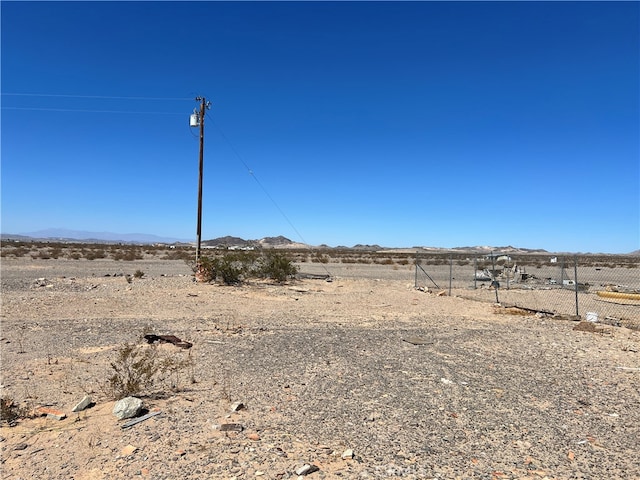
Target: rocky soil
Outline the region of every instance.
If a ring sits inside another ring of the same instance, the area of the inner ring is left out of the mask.
[[[372,264],[347,271],[338,265],[327,265],[333,281],[305,278],[282,286],[258,282],[236,287],[195,283],[185,262],[153,259],[132,262],[6,258],[1,261],[2,310],[1,321],[2,398],[13,400],[13,411],[38,415],[1,424],[2,479],[208,478],[232,479],[349,478],[532,479],[640,479],[640,332],[619,327],[577,328],[577,322],[525,315],[484,302],[414,290],[412,272]],[[112,414],[115,401],[108,384],[119,354],[127,343],[142,351],[150,349],[172,369],[160,373],[138,395],[151,417],[128,428]],[[166,343],[150,346],[141,337],[146,333],[174,335],[194,345],[188,350]],[[72,409],[86,394],[92,398],[90,407],[75,414]],[[41,406],[65,414],[65,418],[42,414]],[[317,273],[318,265],[302,265],[302,271]],[[137,269],[145,273],[141,279],[132,276]]]

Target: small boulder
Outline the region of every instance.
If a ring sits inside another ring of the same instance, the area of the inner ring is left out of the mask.
[[[296,475],[303,476],[307,475],[314,472],[318,471],[319,469],[316,465],[310,464],[306,464],[301,467],[295,470]]]
[[[347,449],[342,453],[341,458],[345,460],[354,458],[354,453],[352,449]]]
[[[139,414],[143,407],[143,402],[141,399],[134,397],[126,397],[116,402],[113,409],[113,414],[119,419],[123,419],[130,418],[134,417]]]
[[[86,409],[87,408],[91,405],[92,401],[90,396],[86,395],[85,395],[81,401],[73,407],[72,412],[79,412]]]

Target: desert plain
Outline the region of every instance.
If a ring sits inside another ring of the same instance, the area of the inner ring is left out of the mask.
[[[4,417],[0,433],[2,479],[91,479],[128,478],[171,479],[411,478],[470,479],[640,479],[640,331],[610,325],[591,332],[576,328],[578,322],[515,311],[455,294],[415,290],[411,266],[400,268],[382,265],[300,264],[300,277],[282,284],[255,280],[237,286],[197,283],[187,262],[153,257],[133,260],[3,258],[1,264],[1,392],[7,410],[24,414],[8,422]],[[137,394],[152,417],[127,428],[112,412],[116,400],[109,386],[119,354],[126,344],[142,351],[152,349],[158,360],[176,368],[162,370]],[[193,345],[187,349],[168,343],[149,345],[143,334],[173,335]],[[75,413],[72,408],[87,395],[91,400],[90,407]],[[64,413],[64,418],[43,414],[43,407]]]

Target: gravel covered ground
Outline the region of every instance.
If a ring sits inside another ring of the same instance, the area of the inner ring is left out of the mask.
[[[334,280],[306,279],[283,285],[260,283],[231,287],[195,283],[187,265],[182,261],[42,260],[2,259],[2,395],[26,410],[50,405],[68,416],[62,420],[41,416],[1,426],[2,478],[98,479],[139,477],[154,479],[197,478],[318,478],[639,479],[640,473],[640,332],[606,325],[597,332],[575,330],[577,322],[512,314],[491,304],[413,290],[412,271],[377,265],[349,267],[326,265]],[[106,385],[119,350],[126,343],[137,343],[140,349],[156,348],[160,358],[190,365],[165,374],[141,393],[146,409],[159,414],[126,430],[112,414],[113,402]],[[194,344],[188,351],[167,343],[151,348],[141,338],[144,333],[171,334]],[[93,407],[73,414],[72,406],[90,394]],[[318,273],[325,267],[302,264],[302,271]],[[223,431],[228,423],[240,425],[241,431]],[[146,274],[141,278],[125,278],[139,269]],[[235,402],[242,402],[241,409],[231,411]]]

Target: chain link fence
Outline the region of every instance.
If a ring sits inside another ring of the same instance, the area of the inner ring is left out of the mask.
[[[487,255],[466,256],[461,254],[437,255],[415,255],[415,288],[443,291],[449,294],[500,304],[506,307],[515,307],[537,313],[551,315],[560,315],[640,329],[640,256],[530,255],[513,256],[498,251]]]

